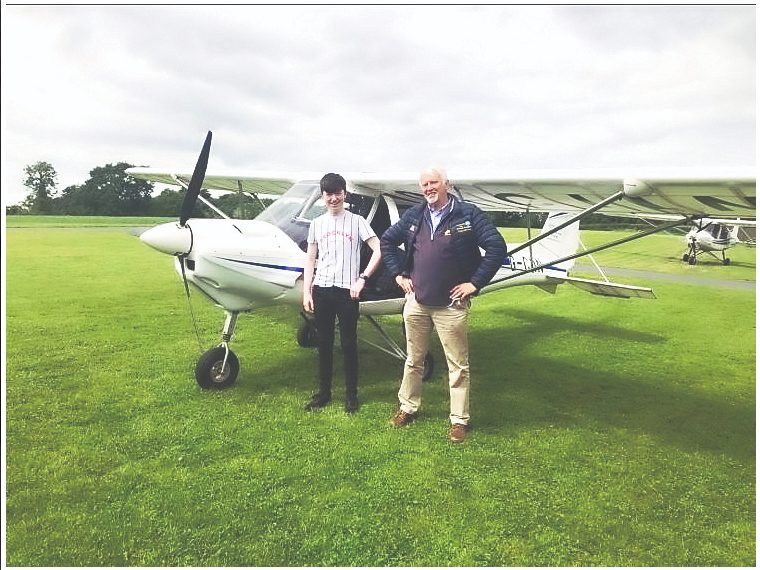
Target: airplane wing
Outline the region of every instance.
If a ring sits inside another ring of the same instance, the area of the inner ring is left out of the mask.
[[[695,223],[700,222],[704,224],[717,223],[732,226],[756,226],[756,219],[738,218],[719,218],[705,217],[694,221]],[[636,214],[627,216],[621,215],[621,217],[628,217],[645,220],[662,221],[678,220],[683,218],[682,216],[673,214]]]
[[[730,226],[756,226],[756,220],[738,219],[718,219],[711,218],[704,220],[713,223],[718,223]]]
[[[239,175],[232,173],[220,174],[206,173],[202,187],[210,190],[243,191],[258,194],[258,193],[278,195],[284,194],[293,184],[301,180],[314,179],[319,180],[322,175],[316,174],[304,173],[268,172],[252,172],[245,175]],[[127,174],[140,179],[163,184],[182,186],[186,188],[189,183],[192,173],[164,169],[156,170],[149,167],[134,167],[126,170]]]
[[[571,171],[573,172],[536,172],[497,177],[455,176],[453,172],[449,175],[456,195],[486,211],[551,211],[580,212],[622,190],[626,193],[623,198],[604,207],[599,213],[615,216],[624,215],[658,214],[732,216],[755,217],[756,180],[752,173],[714,173],[672,172],[647,176],[625,177]],[[359,193],[384,193],[393,195],[400,203],[419,204],[420,198],[415,177],[374,179],[357,175],[346,175]]]
[[[580,212],[622,190],[626,193],[621,199],[604,207],[599,213],[615,216],[666,215],[700,215],[724,218],[730,216],[755,218],[756,180],[753,172],[716,172],[672,171],[632,177],[615,176],[607,172],[563,171],[534,171],[500,176],[477,176],[449,172],[454,194],[486,211],[551,211]],[[282,194],[298,181],[318,182],[322,173],[293,172],[289,173],[260,171],[244,175],[208,173],[202,187],[213,190],[244,191],[255,193]],[[384,194],[393,196],[400,205],[418,204],[421,199],[417,184],[417,173],[381,174],[345,172],[344,176],[348,182],[350,191],[369,196]],[[161,183],[186,186],[192,173],[175,173],[165,170],[159,171],[143,167],[128,168],[127,173],[138,178]]]

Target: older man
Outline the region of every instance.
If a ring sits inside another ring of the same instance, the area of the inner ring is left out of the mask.
[[[403,314],[407,339],[407,355],[399,395],[400,407],[391,421],[395,427],[405,426],[415,419],[421,404],[422,378],[431,332],[435,326],[448,363],[450,399],[450,440],[456,444],[464,441],[470,417],[469,406],[470,373],[467,331],[471,297],[491,280],[503,262],[507,251],[504,239],[484,213],[474,205],[457,200],[449,192],[450,185],[445,170],[435,167],[421,171],[419,186],[425,202],[406,211],[399,221],[385,232],[381,239],[382,259],[407,297]],[[405,251],[398,249],[401,244],[405,245]],[[479,247],[486,252],[482,256]]]

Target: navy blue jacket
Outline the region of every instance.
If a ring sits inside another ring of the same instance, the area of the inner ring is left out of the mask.
[[[471,282],[479,290],[489,283],[502,264],[507,254],[507,249],[504,239],[492,223],[479,208],[469,203],[452,198],[454,202],[451,211],[444,216],[436,230],[436,234],[449,229],[455,238],[455,249],[458,261]],[[382,236],[380,242],[383,261],[393,276],[409,275],[413,261],[412,257],[413,245],[418,235],[421,224],[426,223],[423,216],[428,203],[422,203],[407,210],[397,223],[388,228]],[[479,248],[485,249],[485,256],[481,255]],[[398,249],[401,244],[405,244],[405,250]]]

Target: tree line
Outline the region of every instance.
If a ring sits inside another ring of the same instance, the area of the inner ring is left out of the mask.
[[[130,177],[125,171],[135,165],[122,162],[96,167],[89,172],[90,177],[81,185],[71,185],[59,191],[56,171],[51,163],[40,161],[25,167],[23,184],[29,192],[23,203],[6,207],[6,215],[64,215],[137,216],[177,217],[185,194],[183,189],[166,188],[154,196],[154,183]],[[235,218],[252,219],[262,211],[262,203],[254,202],[247,196],[228,194],[214,199],[205,189],[201,194],[223,211],[232,214]],[[209,209],[197,203],[192,217],[214,217]]]

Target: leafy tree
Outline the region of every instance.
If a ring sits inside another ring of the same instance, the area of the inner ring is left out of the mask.
[[[262,203],[253,199],[249,194],[227,193],[212,201],[214,204],[230,216],[239,219],[253,219],[263,211]],[[273,200],[264,200],[263,203],[266,207]]]
[[[53,196],[57,182],[57,174],[53,166],[49,162],[40,161],[31,165],[27,165],[24,170],[25,176],[24,184],[30,191],[29,195],[23,204],[31,213],[39,214],[50,213]]]
[[[72,215],[82,215],[89,210],[84,198],[81,191],[82,186],[78,185],[73,185],[64,188],[60,196],[54,199],[53,209],[57,214]]]
[[[153,189],[152,183],[134,178],[126,174],[125,170],[133,165],[122,162],[115,164],[107,164],[101,167],[97,167],[90,171],[90,178],[86,181],[81,190],[92,202],[93,214],[122,216],[139,215],[146,213]]]
[[[184,196],[184,191],[173,190],[166,187],[158,196],[154,196],[151,200],[148,213],[152,216],[157,216],[178,217],[181,208],[181,204]]]
[[[152,216],[164,216],[179,217],[183,200],[185,196],[185,190],[173,190],[166,187],[158,196],[154,196],[151,200],[148,213]],[[190,217],[197,218],[213,218],[218,217],[213,211],[200,201],[197,201]],[[201,189],[201,196],[212,203],[226,213],[233,215],[233,207],[218,199],[214,199],[206,189]]]
[[[148,214],[150,208],[151,196],[153,189],[152,183],[136,179],[126,174],[125,170],[133,165],[121,162],[116,164],[108,164],[90,170],[90,178],[82,185],[76,185],[67,187],[56,201],[55,206],[56,211],[63,214],[88,215],[131,216]]]
[[[14,205],[6,206],[6,215],[22,215],[28,213],[27,209],[24,206],[17,204]]]

